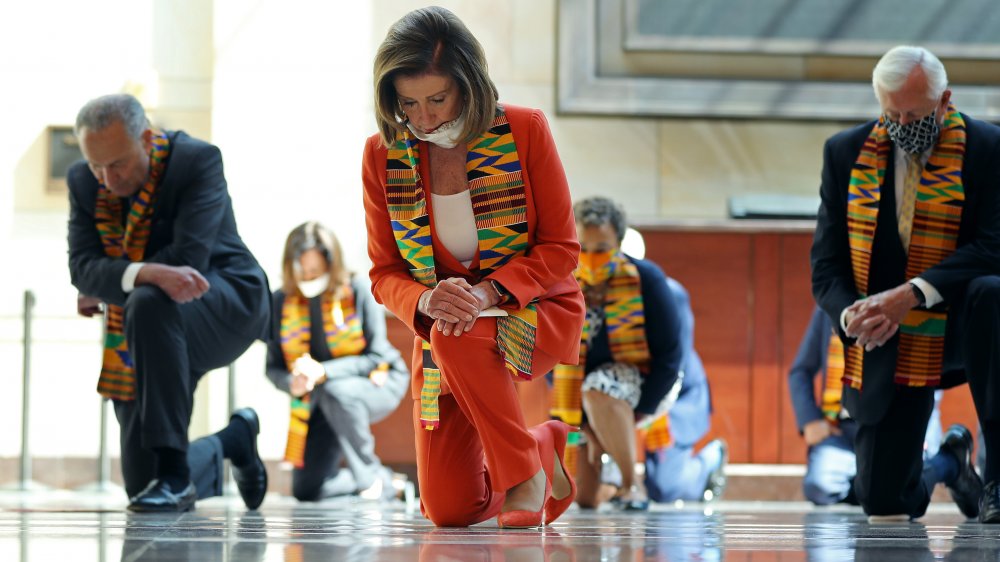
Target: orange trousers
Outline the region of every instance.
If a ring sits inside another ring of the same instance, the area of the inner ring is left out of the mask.
[[[459,336],[445,336],[433,328],[431,334],[432,357],[441,371],[443,391],[439,399],[440,427],[431,431],[421,428],[419,392],[423,381],[420,345],[414,346],[413,419],[416,438],[416,456],[422,513],[437,526],[467,526],[495,517],[500,511],[508,489],[531,478],[541,467],[536,441],[527,430],[513,380],[503,361],[496,341],[497,331],[495,317],[479,318],[472,330]],[[557,359],[536,349],[533,358],[533,376],[543,375],[554,367]]]

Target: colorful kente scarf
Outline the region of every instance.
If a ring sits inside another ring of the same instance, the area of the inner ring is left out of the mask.
[[[345,285],[339,290],[337,299],[328,290],[321,295],[322,321],[328,349],[334,358],[361,354],[367,345],[360,319],[357,315],[354,294],[349,285]],[[290,370],[298,358],[310,351],[311,323],[308,299],[298,295],[286,295],[283,303],[280,330],[280,344],[287,368]],[[303,468],[310,413],[310,395],[306,394],[298,398],[293,397],[291,401],[291,414],[285,454],[285,460],[297,468]]]
[[[911,280],[949,256],[956,248],[964,198],[962,169],[966,138],[964,121],[954,106],[950,104],[939,139],[923,171],[917,189],[911,238],[905,276]],[[871,251],[877,223],[880,195],[887,163],[892,147],[884,122],[881,118],[869,135],[852,170],[848,193],[847,216],[851,259],[856,289],[862,297],[867,296]],[[908,386],[937,386],[940,382],[947,312],[914,309],[909,311],[901,323],[895,383]],[[847,353],[844,381],[853,388],[862,389],[864,351],[856,346],[849,346]]]
[[[478,232],[479,250],[479,277],[484,278],[528,250],[527,203],[521,165],[510,126],[502,109],[498,107],[496,116],[490,129],[468,145],[467,164],[467,178]],[[396,143],[388,150],[386,194],[391,223],[400,253],[409,264],[412,277],[427,287],[433,287],[437,284],[430,223],[422,180],[419,173],[420,142],[406,130],[397,135]],[[507,310],[508,316],[497,318],[498,346],[513,376],[530,380],[537,316],[535,303],[530,303],[521,310]],[[437,399],[441,389],[441,371],[433,364],[428,342],[423,342],[423,385],[421,393],[421,418],[423,429],[436,429],[440,423]]]
[[[123,218],[123,206],[121,198],[113,194],[103,184],[98,187],[95,211],[95,222],[106,256],[113,258],[124,258],[132,262],[142,261],[150,234],[151,220],[155,206],[158,188],[165,169],[170,150],[169,138],[161,132],[155,131],[151,140],[149,175],[146,182],[132,198],[127,217]],[[134,366],[123,330],[123,307],[107,303],[107,311],[102,368],[97,387],[98,393],[107,398],[118,400],[135,400],[135,379]]]
[[[845,367],[844,346],[838,334],[833,332],[829,340],[827,357],[825,382],[821,397],[821,410],[825,418],[830,422],[835,424],[839,422],[841,407],[843,380]]]
[[[667,447],[671,442],[672,438],[669,431],[669,416],[665,413],[657,416],[647,428],[644,441],[646,451],[655,451]]]
[[[614,361],[636,365],[645,374],[648,370],[650,355],[645,330],[645,320],[640,278],[637,267],[619,251],[614,254],[609,264],[612,270],[605,293],[604,304],[605,328],[608,334],[610,348]],[[576,365],[557,365],[554,370],[553,389],[551,401],[550,415],[574,426],[579,426],[582,421],[581,387],[586,373],[587,353],[591,327],[589,320],[584,323],[581,337],[580,358]],[[583,288],[578,267],[575,275]]]

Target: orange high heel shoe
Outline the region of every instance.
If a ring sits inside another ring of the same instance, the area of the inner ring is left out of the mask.
[[[545,519],[545,524],[549,525],[553,522],[568,509],[575,499],[577,490],[575,481],[563,463],[569,432],[578,429],[559,420],[550,420],[528,429],[536,439],[543,468],[547,478],[547,488],[551,490],[554,481],[555,461],[558,460],[559,466],[569,484],[570,491],[560,499],[548,494],[544,505]]]
[[[525,510],[515,510],[499,513],[497,517],[497,523],[500,528],[513,529],[524,529],[538,527],[542,525],[544,511],[549,499],[551,495],[551,485],[548,476],[546,476],[542,508],[536,512]]]

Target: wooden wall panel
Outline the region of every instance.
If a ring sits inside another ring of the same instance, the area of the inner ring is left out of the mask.
[[[780,346],[781,398],[779,430],[780,446],[777,462],[786,463],[803,463],[806,458],[806,447],[798,432],[787,384],[787,377],[795,358],[803,335],[808,325],[815,304],[811,294],[811,272],[809,253],[812,241],[812,233],[782,234],[781,241],[782,246],[781,281],[781,307],[778,318],[781,326],[777,342]]]
[[[779,435],[780,427],[781,391],[780,352],[779,343],[780,325],[777,318],[781,308],[780,275],[781,248],[779,235],[774,234],[757,234],[752,237],[752,267],[749,282],[751,309],[750,343],[751,411],[751,451],[750,462],[771,463],[779,456],[780,444]]]
[[[408,391],[404,396],[396,410],[389,416],[372,427],[376,445],[376,453],[384,463],[410,464],[415,462],[415,450],[414,429],[412,423],[412,412],[413,402]],[[411,357],[414,339],[412,333],[401,321],[391,315],[387,315],[387,333],[389,341],[401,352],[409,367],[411,364]]]
[[[709,437],[722,436],[730,443],[730,459],[734,462],[749,462],[751,458],[751,402],[747,399],[752,395],[750,369],[751,346],[750,285],[752,250],[750,237],[740,234],[705,232],[680,232],[652,230],[643,232],[647,251],[646,257],[658,263],[668,275],[682,283],[688,289],[695,318],[695,344],[704,359],[713,395],[714,414],[712,431]]]

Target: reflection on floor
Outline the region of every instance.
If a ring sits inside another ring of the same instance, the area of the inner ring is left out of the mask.
[[[870,560],[878,562],[936,560],[1000,560],[1000,527],[965,522],[953,505],[935,504],[921,523],[869,525],[859,510],[847,508],[815,509],[803,503],[766,502],[756,503],[722,502],[711,505],[657,506],[647,514],[572,510],[545,530],[499,531],[494,520],[466,529],[437,529],[404,503],[381,504],[350,500],[303,505],[286,498],[269,497],[260,512],[245,512],[237,498],[221,498],[200,502],[195,512],[176,516],[128,515],[119,496],[70,493],[0,494],[0,561],[219,561],[482,562],[634,562],[642,560],[778,560],[783,561]]]

